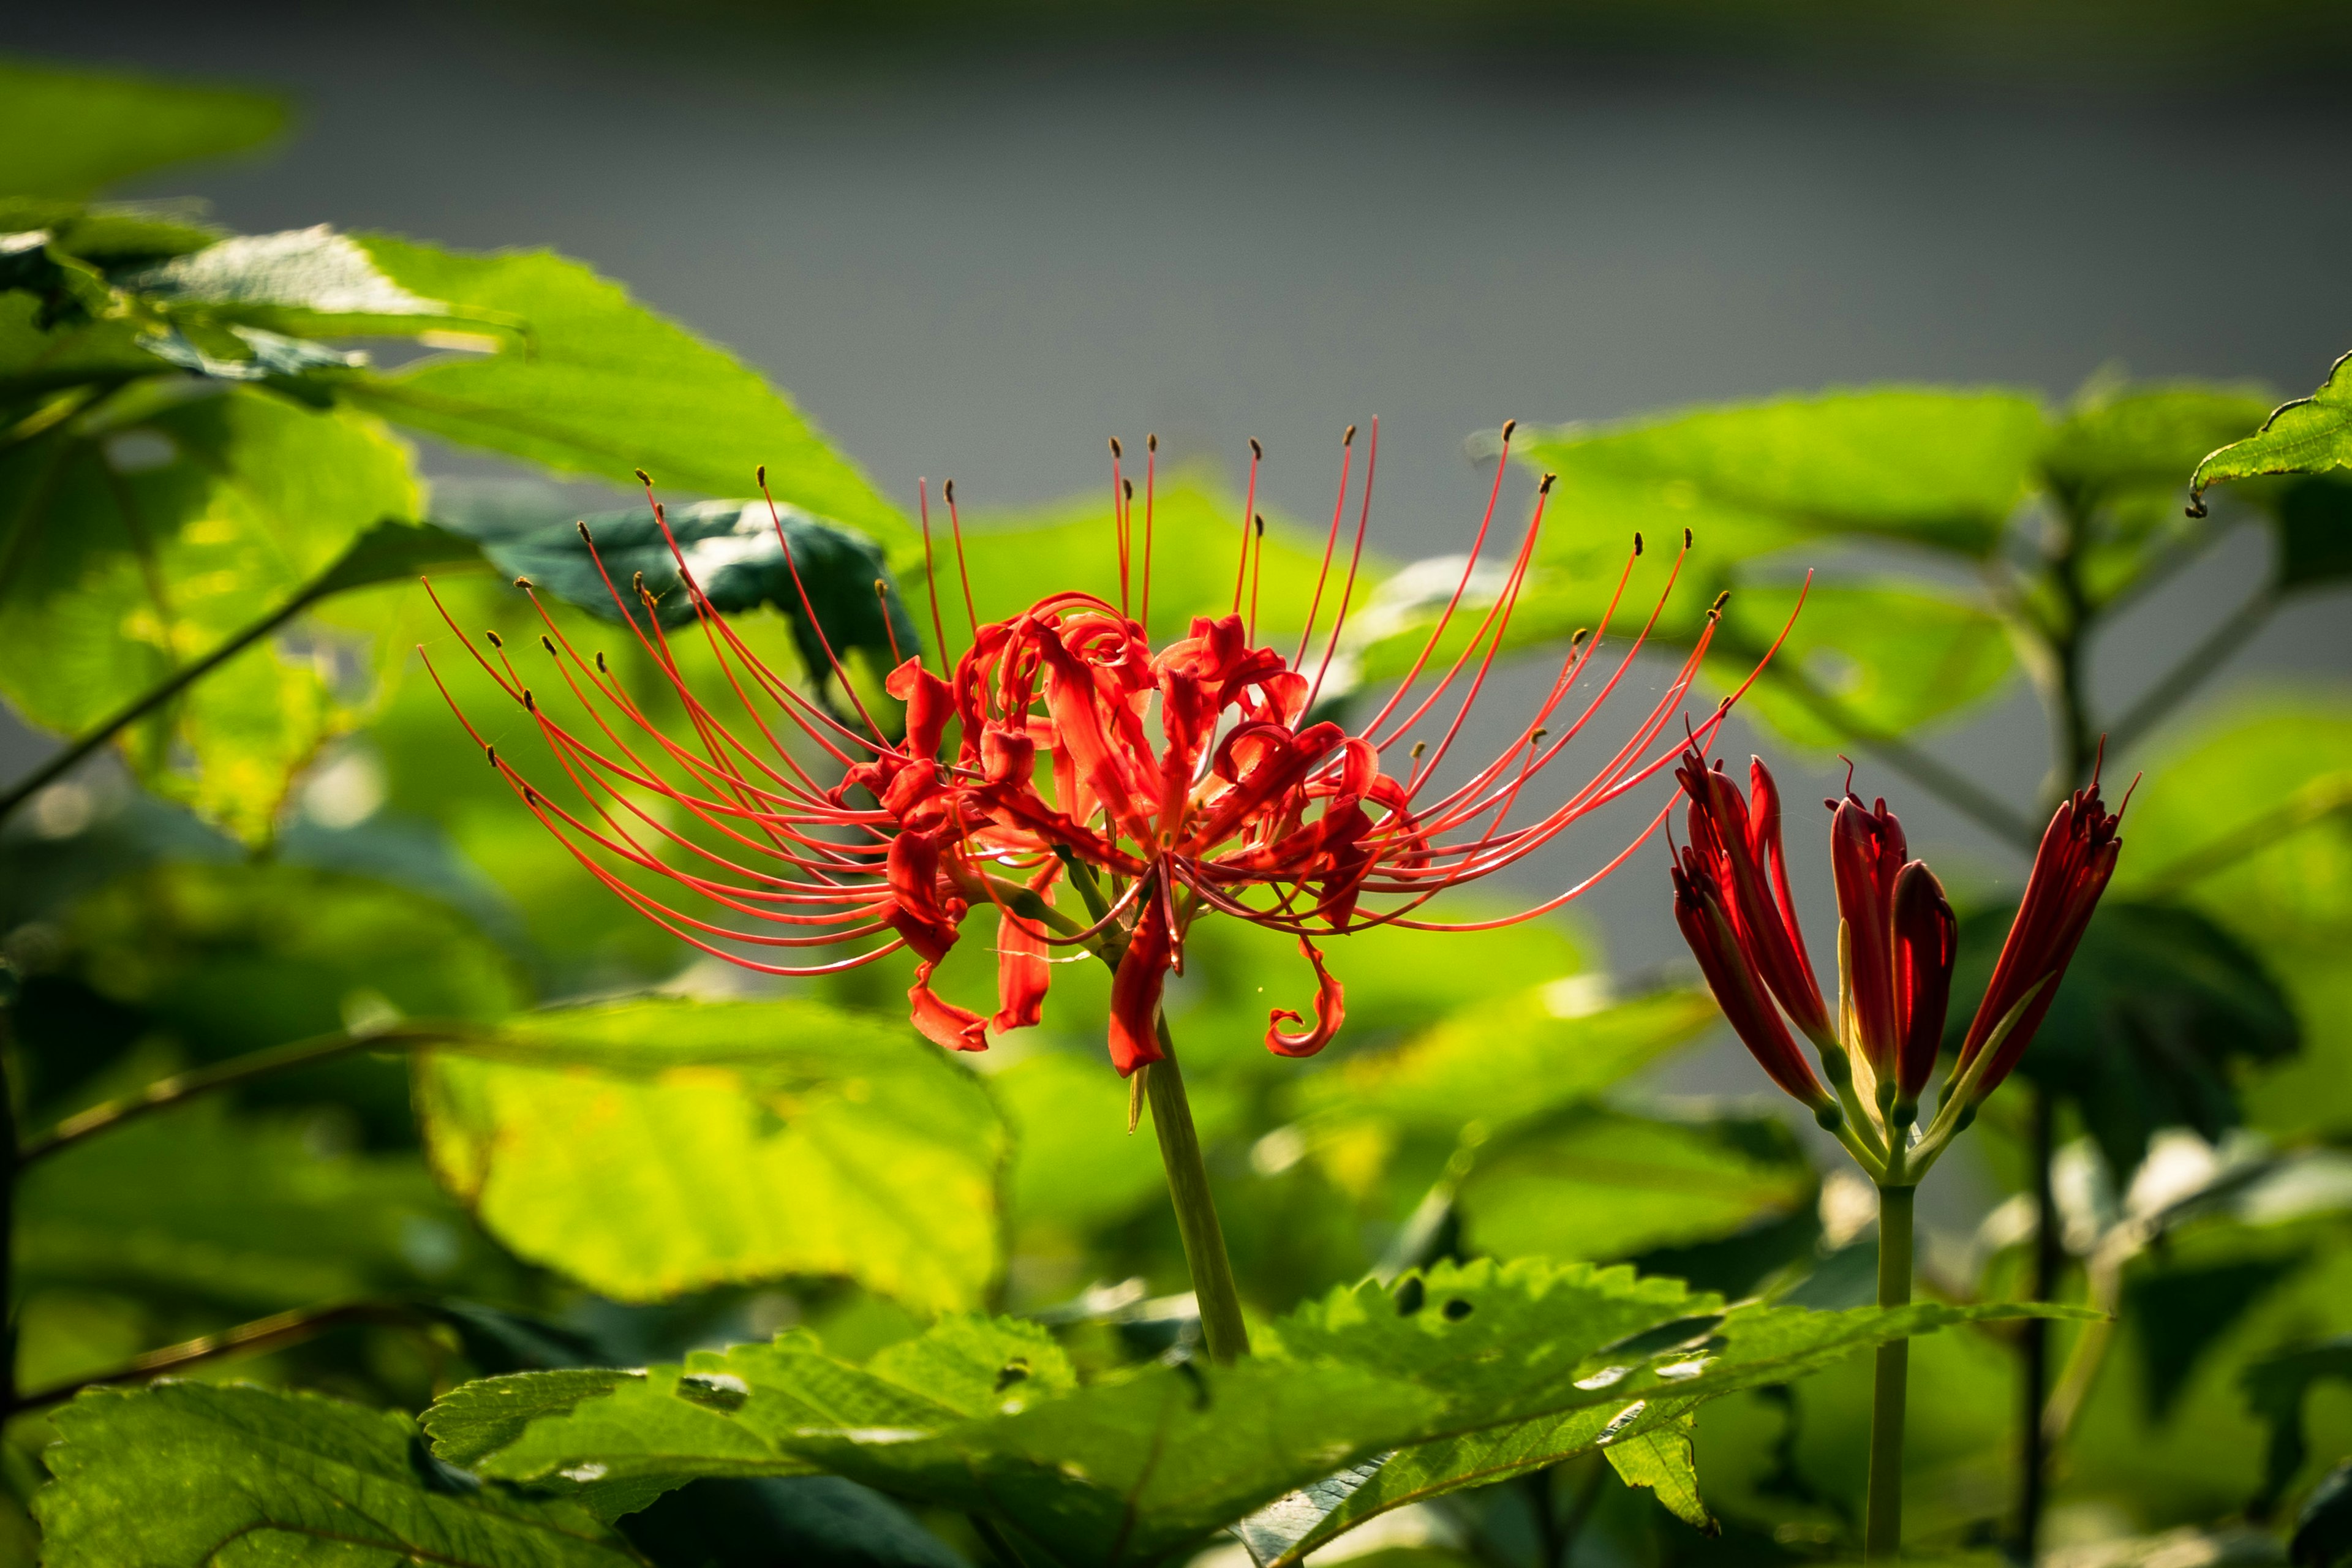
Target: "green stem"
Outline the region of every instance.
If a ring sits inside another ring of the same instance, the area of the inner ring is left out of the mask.
[[[1864,1548],[1865,1563],[1890,1563],[1900,1554],[1904,1436],[1907,1391],[1908,1338],[1899,1338],[1880,1345],[1875,1352]],[[1906,1305],[1911,1301],[1915,1186],[1880,1187],[1877,1302],[1882,1309]]]
[[[1250,1352],[1247,1332],[1171,1034],[1163,1016],[1159,1023],[1159,1038],[1164,1058],[1145,1068],[1147,1093],[1209,1353],[1214,1361],[1224,1364]]]
[[[333,1329],[351,1324],[376,1324],[411,1329],[428,1328],[435,1320],[401,1302],[364,1300],[286,1311],[211,1335],[151,1352],[110,1370],[33,1390],[12,1399],[5,1411],[11,1415],[61,1403],[87,1388],[143,1381],[225,1358],[285,1349]]]
[[[19,1169],[69,1144],[136,1118],[204,1094],[362,1050],[402,1050],[470,1038],[478,1032],[462,1025],[403,1025],[367,1033],[339,1033],[271,1047],[153,1082],[138,1094],[97,1105],[66,1119],[49,1131],[26,1140],[17,1146],[14,1168]]]
[[[216,668],[275,631],[315,603],[321,595],[308,587],[290,601],[237,634],[201,659],[180,669],[76,739],[34,772],[0,795],[0,819],[5,819],[33,795],[68,771],[125,730],[167,702]]]

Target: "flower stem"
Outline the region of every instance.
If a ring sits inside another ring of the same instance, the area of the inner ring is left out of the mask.
[[[1900,1552],[1904,1445],[1909,1340],[1899,1338],[1880,1345],[1875,1352],[1864,1547],[1865,1563],[1891,1563]],[[1915,1186],[1880,1186],[1878,1247],[1877,1304],[1882,1308],[1906,1306],[1911,1301]]]
[[[1163,1017],[1159,1024],[1159,1039],[1164,1058],[1145,1068],[1147,1093],[1209,1353],[1218,1363],[1229,1363],[1250,1352],[1247,1332],[1171,1034]]]

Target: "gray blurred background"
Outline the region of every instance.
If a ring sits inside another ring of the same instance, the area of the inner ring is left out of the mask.
[[[547,245],[583,258],[767,371],[897,499],[924,473],[991,507],[1047,501],[1100,486],[1103,437],[1158,430],[1171,455],[1234,467],[1249,435],[1267,444],[1266,494],[1297,517],[1326,509],[1341,426],[1383,417],[1379,544],[1399,558],[1461,547],[1486,489],[1464,439],[1510,416],[1540,423],[1880,380],[2012,384],[2061,399],[2095,372],[2253,379],[2300,394],[2352,342],[2352,96],[2342,92],[2347,24],[2333,6],[1990,9],[1975,15],[1816,5],[1728,26],[1729,11],[1513,5],[1350,10],[1303,0],[1261,12],[1147,5],[855,9],[83,6],[0,19],[0,48],[281,89],[301,106],[298,135],[267,158],[168,174],[153,194],[199,193],[241,230],[332,222],[478,247]],[[2119,704],[2258,580],[2262,545],[2248,532],[2151,599],[2099,655],[2097,691]],[[2342,675],[2352,658],[2341,598],[2315,598],[2283,615],[2213,682]],[[2023,691],[1996,713],[1929,745],[2022,805],[2038,785],[2046,742]],[[1661,851],[1590,901],[1621,971],[1675,956]],[[2022,866],[1864,758],[1857,784],[1895,798],[1922,847],[1968,877],[2015,879]],[[1751,1090],[1755,1069],[1728,1047],[1676,1068],[1669,1087]],[[1822,792],[1842,771],[1787,758],[1792,800]],[[1804,816],[1795,852],[1825,905],[1826,863]],[[1557,886],[1575,854],[1530,867],[1528,888]],[[11,773],[45,743],[16,734],[5,747]]]

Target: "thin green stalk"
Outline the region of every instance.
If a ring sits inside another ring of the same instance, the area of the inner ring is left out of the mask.
[[[233,1356],[259,1353],[291,1347],[333,1329],[351,1324],[376,1324],[412,1329],[428,1328],[434,1320],[402,1302],[362,1300],[282,1312],[222,1331],[142,1354],[111,1370],[42,1387],[11,1398],[5,1409],[11,1415],[62,1403],[87,1388],[140,1382]]]
[[[1145,1068],[1147,1093],[1208,1350],[1213,1360],[1226,1364],[1249,1352],[1247,1332],[1171,1037],[1163,1016],[1157,1029],[1164,1058]]]
[[[54,756],[0,795],[0,820],[4,820],[35,794],[114,739],[117,735],[260,639],[270,635],[323,596],[308,588],[194,663],[183,668],[79,737]]]
[[[1909,1339],[1899,1338],[1880,1345],[1875,1353],[1864,1545],[1865,1563],[1890,1563],[1901,1553],[1903,1467]],[[1911,1301],[1915,1185],[1881,1186],[1878,1242],[1877,1304],[1882,1308],[1906,1306]]]
[[[19,1169],[69,1144],[136,1118],[204,1094],[362,1050],[400,1050],[469,1038],[476,1031],[463,1025],[403,1025],[367,1033],[337,1033],[268,1048],[153,1082],[139,1093],[87,1109],[17,1145],[12,1169]],[[13,1134],[13,1118],[6,1128]]]

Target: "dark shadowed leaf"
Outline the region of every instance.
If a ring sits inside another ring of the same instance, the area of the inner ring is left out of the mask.
[[[2102,905],[2074,959],[2053,1004],[2018,1070],[2074,1103],[2119,1183],[2128,1180],[2158,1127],[2187,1126],[2211,1141],[2241,1121],[2232,1079],[2238,1066],[2273,1063],[2298,1050],[2302,1033],[2288,999],[2254,952],[2213,921],[2189,908],[2110,899]],[[1964,921],[1948,1043],[1967,1029],[1973,998],[1980,994],[2013,912],[2005,909],[1973,913]]]
[[[2347,1461],[2329,1472],[2315,1489],[2297,1517],[2289,1545],[2289,1559],[2295,1568],[2333,1568],[2352,1553],[2352,1461]]]
[[[2259,1519],[2273,1510],[2310,1455],[2305,1426],[2307,1400],[2314,1387],[2325,1382],[2352,1380],[2352,1336],[2340,1336],[2273,1353],[2249,1364],[2240,1377],[2247,1405],[2269,1430],[2261,1491],[2248,1505],[2249,1513]]]
[[[629,1518],[620,1528],[657,1568],[772,1568],[783,1563],[813,1568],[963,1568],[963,1560],[898,1505],[871,1489],[835,1476],[792,1478],[711,1479],[690,1483]]]
[[[410,1418],[303,1394],[244,1386],[170,1384],[135,1392],[89,1392],[51,1417],[65,1440],[44,1456],[57,1479],[34,1503],[45,1534],[44,1561],[62,1568],[209,1568],[226,1560],[256,1565],[429,1562],[448,1568],[628,1568],[635,1553],[574,1503],[525,1498],[445,1468],[425,1454]]]
[[[790,621],[803,667],[824,687],[835,658],[850,667],[860,658],[875,679],[925,647],[877,545],[866,537],[786,505],[771,511],[764,500],[699,502],[666,509],[671,537],[667,540],[646,507],[581,515],[528,490],[478,488],[436,500],[435,514],[445,526],[477,542],[498,568],[613,622],[624,618],[616,590],[635,619],[636,580],[656,597],[656,616],[666,628],[689,624],[696,609],[677,567],[679,556],[714,607],[728,616],[772,606]],[[580,531],[584,524],[595,544],[593,552]]]

